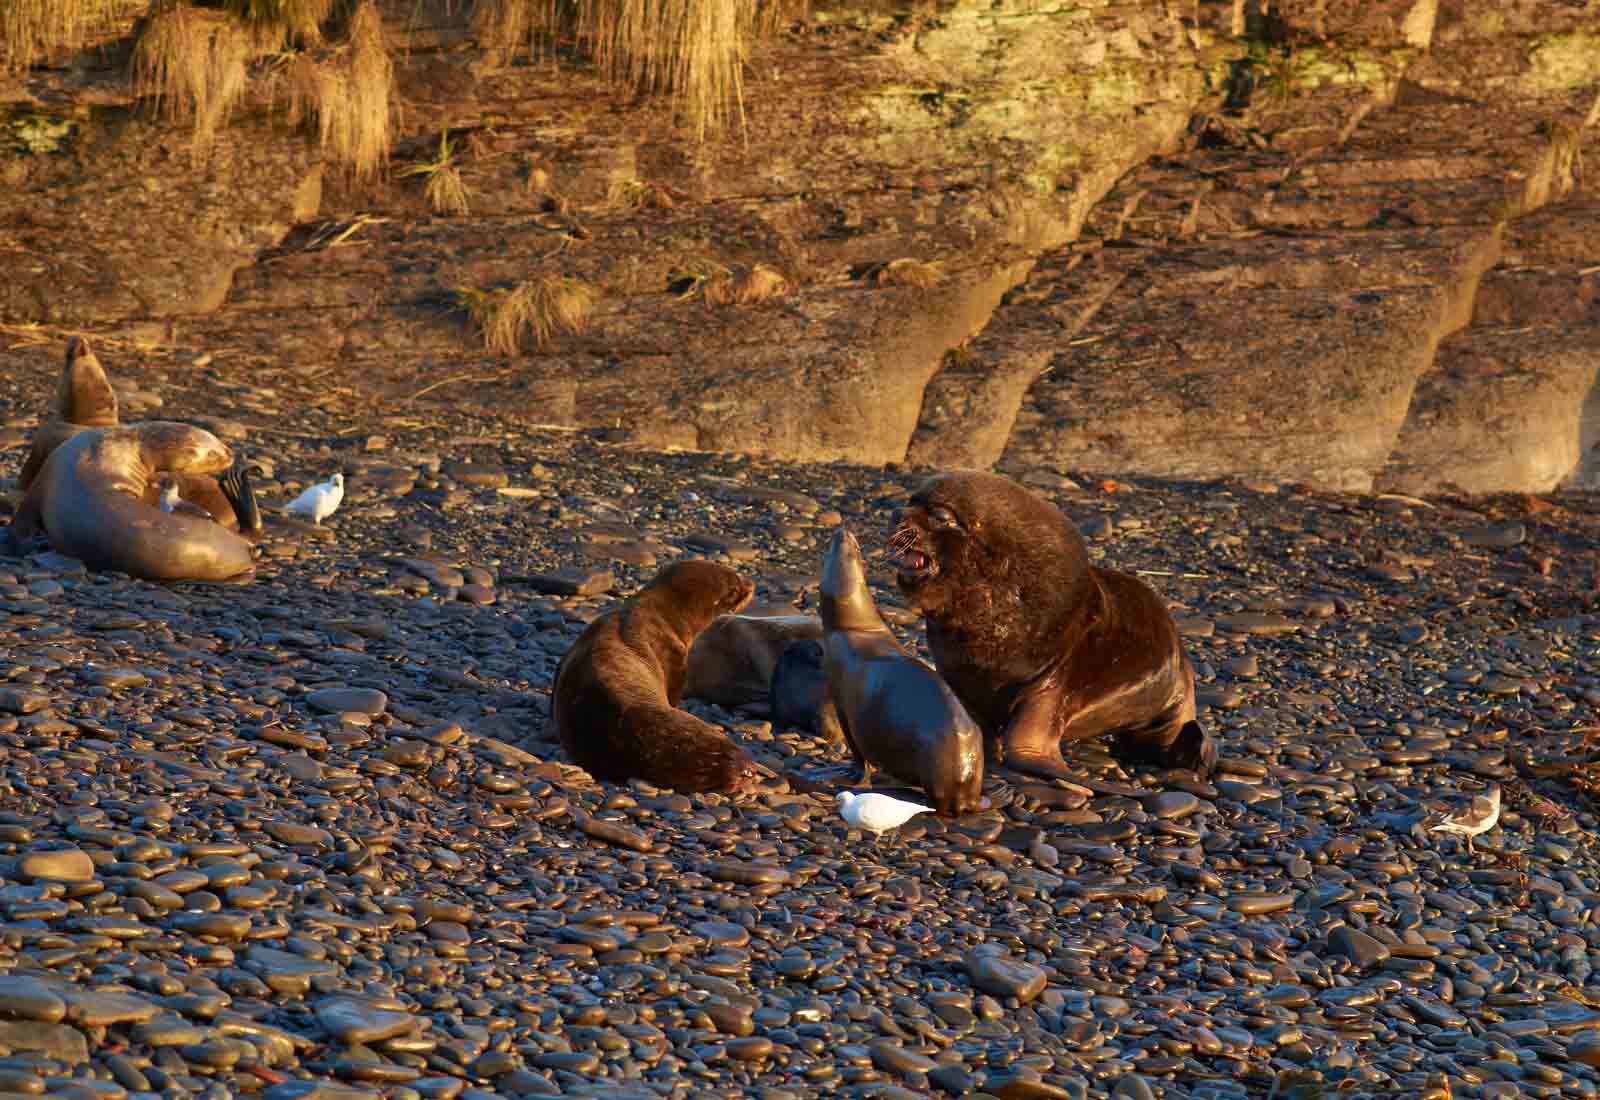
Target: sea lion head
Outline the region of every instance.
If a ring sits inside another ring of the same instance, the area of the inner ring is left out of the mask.
[[[73,337],[67,344],[64,364],[57,391],[57,412],[59,419],[71,424],[101,427],[119,424],[118,401],[103,367],[84,337]]]
[[[824,561],[820,583],[821,618],[825,629],[875,629],[883,625],[868,586],[863,555],[858,541],[852,533],[841,527],[835,533]]]
[[[672,619],[677,620],[692,634],[697,634],[719,616],[738,611],[749,603],[754,593],[754,585],[732,568],[700,558],[674,562],[659,572],[649,585],[651,591],[660,594],[652,599],[665,614],[670,607]]]
[[[166,472],[202,475],[216,474],[228,469],[233,464],[233,455],[230,449],[210,431],[187,424],[167,421],[149,421],[125,429],[136,435],[150,469]]]
[[[1064,614],[1079,602],[1090,579],[1087,552],[1077,527],[1055,506],[1007,477],[972,470],[935,475],[917,489],[899,514],[889,544],[895,560],[897,584],[913,606],[931,619],[958,620],[963,632],[1021,634],[1025,625],[1047,634],[1059,612]]]

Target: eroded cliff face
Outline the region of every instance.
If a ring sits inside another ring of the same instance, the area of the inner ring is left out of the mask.
[[[662,105],[627,103],[575,65],[514,61],[478,49],[458,23],[398,4],[391,26],[405,115],[396,165],[426,160],[447,128],[458,143],[468,214],[433,215],[412,176],[355,187],[268,112],[246,113],[201,157],[178,132],[134,114],[113,48],[21,82],[16,116],[72,120],[62,152],[8,154],[0,221],[28,259],[0,292],[3,320],[134,334],[152,357],[185,361],[222,347],[237,361],[334,377],[361,396],[469,403],[528,420],[599,429],[652,446],[736,450],[790,458],[1304,481],[1350,489],[1537,489],[1597,479],[1594,384],[1600,350],[1593,193],[1582,168],[1600,162],[1600,3],[1400,3],[1007,3],[821,9],[752,58],[741,138],[697,147]],[[488,355],[456,306],[456,291],[514,285],[545,274],[581,278],[601,293],[587,328],[509,357]],[[710,302],[683,273],[758,266],[783,273],[787,289],[761,302]]]

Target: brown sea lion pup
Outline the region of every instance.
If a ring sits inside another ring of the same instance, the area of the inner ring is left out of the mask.
[[[121,571],[145,579],[161,581],[223,581],[248,579],[254,572],[253,552],[249,542],[208,519],[168,513],[144,501],[161,473],[207,475],[227,469],[234,459],[230,450],[208,431],[175,422],[151,421],[128,426],[86,429],[66,440],[50,454],[24,496],[7,536],[13,549],[25,548],[36,536],[44,536],[55,551],[79,559],[92,569]]]
[[[620,781],[636,778],[679,791],[746,791],[758,781],[760,775],[751,756],[721,731],[679,708],[687,673],[688,654],[695,637],[718,616],[741,609],[752,597],[753,585],[730,568],[704,560],[689,560],[666,566],[644,589],[591,622],[559,663],[555,680],[553,715],[562,744],[572,759],[598,779]]]
[[[684,697],[702,699],[730,709],[767,700],[774,669],[783,650],[792,641],[822,637],[821,621],[816,615],[796,613],[721,615],[697,636],[689,652]]]
[[[1216,745],[1195,720],[1194,674],[1169,611],[1154,591],[1132,575],[1091,567],[1080,531],[1058,508],[1002,475],[954,471],[932,477],[910,499],[891,538],[899,587],[925,618],[928,644],[939,670],[1013,770],[1043,777],[1069,777],[1060,742],[1110,734],[1113,748],[1125,761],[1189,768],[1208,775],[1216,763]]]
[[[869,590],[860,548],[854,536],[842,528],[836,532],[824,564],[820,588],[825,673],[832,702],[846,740],[863,769],[862,783],[869,784],[873,765],[923,789],[938,813],[952,817],[980,807],[984,757],[984,735],[934,668],[904,652],[882,619]]]

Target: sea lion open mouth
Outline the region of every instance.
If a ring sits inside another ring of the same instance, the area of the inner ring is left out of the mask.
[[[900,580],[907,583],[921,583],[931,579],[939,573],[938,561],[924,544],[924,532],[908,518],[900,523],[891,536],[889,543],[890,555]]]

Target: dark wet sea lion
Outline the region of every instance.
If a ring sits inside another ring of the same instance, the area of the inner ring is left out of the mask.
[[[161,581],[246,579],[254,573],[253,551],[249,542],[207,518],[167,513],[145,501],[153,489],[158,494],[161,472],[206,476],[227,469],[234,459],[230,450],[208,431],[175,422],[151,421],[128,426],[84,429],[53,449],[27,490],[7,537],[14,548],[25,546],[34,536],[43,535],[57,552],[80,559],[93,570],[118,570],[145,579]]]
[[[730,709],[767,700],[776,664],[786,645],[795,640],[821,638],[822,627],[816,615],[796,613],[791,608],[786,613],[721,615],[696,637],[689,651],[684,696],[708,701]]]
[[[869,782],[872,765],[923,789],[938,813],[956,816],[980,808],[984,760],[984,736],[950,688],[931,666],[904,652],[882,619],[869,590],[860,548],[854,536],[842,528],[836,532],[824,564],[820,589],[825,673],[832,702],[848,744],[863,768],[863,782]]]
[[[738,610],[750,600],[754,586],[732,569],[701,559],[670,564],[639,592],[591,622],[562,659],[555,679],[553,716],[563,746],[574,761],[598,779],[620,781],[636,778],[679,791],[743,791],[753,786],[760,776],[751,755],[718,729],[680,709],[690,648],[698,634],[720,615]]]
[[[19,487],[25,493],[53,450],[86,428],[119,426],[119,403],[105,370],[86,338],[74,337],[68,341],[62,373],[57,386],[55,416],[43,422],[35,432],[19,478]],[[254,539],[262,529],[261,513],[244,470],[237,466],[217,478],[195,473],[173,473],[182,500],[205,511],[215,523]],[[143,500],[154,508],[159,506],[159,486],[152,480]]]
[[[925,618],[928,642],[937,667],[991,741],[1003,747],[1006,766],[1032,775],[1067,778],[1060,742],[1109,734],[1115,751],[1126,761],[1192,768],[1206,775],[1214,768],[1217,748],[1195,719],[1194,674],[1169,611],[1154,591],[1133,576],[1092,567],[1078,529],[1058,508],[1002,475],[955,471],[930,478],[908,501],[891,540],[900,588]]]
[[[824,650],[820,639],[804,639],[787,643],[773,669],[768,695],[769,716],[775,729],[800,728],[819,735],[829,742],[844,740],[836,709],[832,704],[824,664]]]

